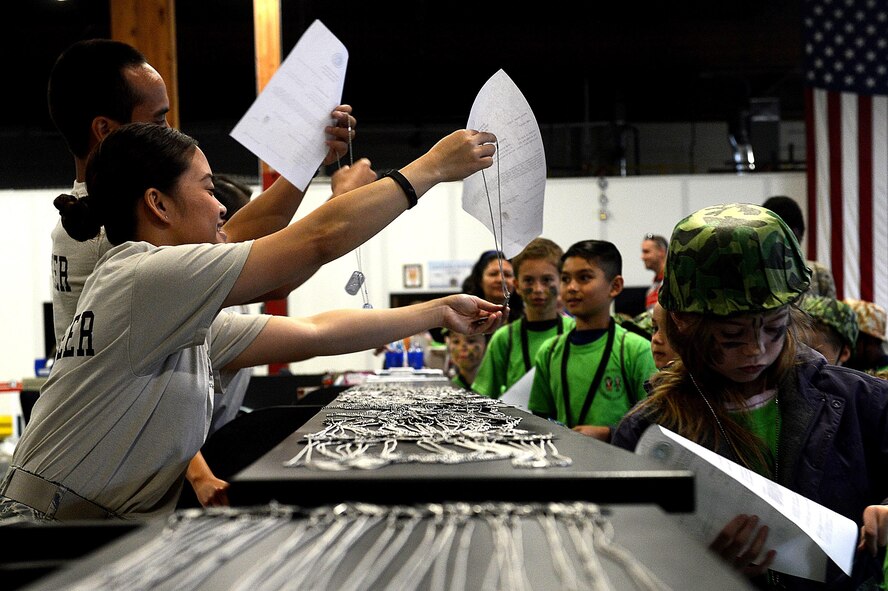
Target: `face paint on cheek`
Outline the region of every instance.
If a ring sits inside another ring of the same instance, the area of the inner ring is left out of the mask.
[[[726,351],[724,347],[716,340],[713,339],[708,350],[710,351],[709,358],[713,364],[723,363],[725,359]]]
[[[550,297],[554,298],[558,296],[559,291],[556,283],[555,285],[550,285],[548,288],[548,292],[550,296]]]
[[[531,287],[526,287],[521,289],[521,295],[526,296],[530,296],[533,292],[533,288]]]
[[[788,327],[784,325],[775,333],[772,339],[772,343],[778,343],[781,339],[785,338],[788,331]]]

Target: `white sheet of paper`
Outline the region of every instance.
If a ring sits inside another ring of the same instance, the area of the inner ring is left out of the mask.
[[[523,410],[528,411],[528,407],[529,399],[533,383],[533,379],[535,374],[535,367],[533,367],[505,392],[500,399],[504,403],[511,405]]]
[[[511,79],[503,70],[499,70],[484,85],[476,97],[471,109],[467,127],[481,131],[489,131],[497,136],[497,153],[492,167],[475,173],[463,181],[462,208],[487,227],[494,235],[507,258],[515,256],[532,240],[542,234],[544,201],[546,181],[546,161],[541,134],[535,117],[526,99]]]
[[[347,49],[319,20],[315,20],[305,32],[246,113],[229,134],[303,192],[314,176],[327,153],[325,127],[331,125],[330,113],[341,103],[348,57]]]
[[[695,473],[696,509],[693,514],[676,514],[676,518],[707,546],[731,519],[739,514],[757,515],[762,525],[768,525],[769,531],[766,546],[777,551],[772,570],[823,582],[828,556],[846,573],[850,575],[858,538],[858,527],[853,521],[717,454],[659,425],[653,425],[645,431],[636,448],[636,453],[661,461],[671,467],[691,470]]]

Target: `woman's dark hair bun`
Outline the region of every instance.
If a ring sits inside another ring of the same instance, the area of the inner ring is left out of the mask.
[[[94,238],[98,235],[102,225],[95,215],[90,206],[89,196],[78,198],[69,194],[61,194],[55,198],[53,204],[59,212],[63,226],[69,235],[76,240],[85,241]]]

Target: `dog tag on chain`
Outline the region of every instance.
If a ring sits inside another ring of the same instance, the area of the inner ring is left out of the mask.
[[[359,271],[355,271],[351,276],[347,283],[345,287],[345,291],[350,295],[356,295],[360,290],[365,278],[363,273]]]

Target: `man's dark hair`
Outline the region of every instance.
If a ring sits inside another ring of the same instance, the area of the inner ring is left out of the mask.
[[[232,217],[237,211],[251,201],[252,189],[247,185],[229,176],[221,174],[213,174],[214,190],[214,194],[217,200],[226,207],[226,213],[224,217],[226,221]]]
[[[666,251],[668,250],[668,241],[664,236],[660,235],[652,234],[649,233],[644,235],[644,240],[649,240],[655,242],[661,250]]]
[[[130,122],[133,110],[139,99],[130,86],[125,76],[125,69],[147,63],[146,56],[128,44],[108,39],[90,39],[75,43],[66,49],[55,62],[49,78],[47,97],[50,115],[55,125],[64,138],[71,152],[78,158],[86,158],[89,151],[89,127],[96,116],[108,117],[122,124]]]
[[[800,206],[795,200],[787,196],[774,196],[765,200],[762,206],[778,215],[783,220],[796,236],[797,240],[801,242],[805,231],[805,224]]]
[[[618,275],[622,275],[622,258],[620,252],[612,242],[597,240],[584,240],[576,243],[569,247],[562,257],[562,264],[568,257],[580,257],[591,263],[595,263],[604,271],[607,278],[611,280]]]

